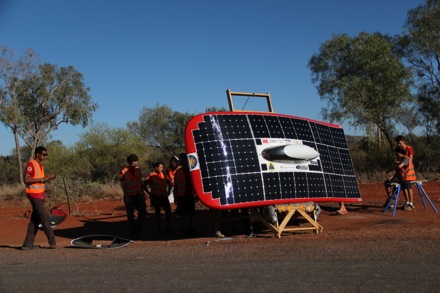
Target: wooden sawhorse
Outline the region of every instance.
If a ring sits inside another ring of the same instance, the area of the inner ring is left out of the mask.
[[[394,203],[394,207],[392,208],[393,212],[392,211],[392,216],[395,216],[396,211],[401,188],[400,184],[396,183],[391,183],[390,185],[394,186],[394,188],[391,196],[387,202],[387,203],[384,209],[384,214],[387,211],[391,204],[392,203]],[[416,184],[418,191],[425,209],[426,211],[427,207],[425,201],[425,199],[429,202],[435,213],[439,213],[438,212],[436,208],[427,194],[422,185],[423,181],[424,182],[428,180],[414,180],[416,181],[411,181],[411,184]]]
[[[278,220],[274,223],[270,223],[264,215],[256,208],[250,208],[251,221],[260,221],[269,229],[280,239],[282,232],[294,232],[301,231],[312,230],[318,233],[323,231],[323,227],[317,222],[316,217],[316,212],[317,210],[314,203],[299,203],[301,204],[296,204],[276,205],[277,214],[285,214],[285,215],[280,225]],[[306,219],[311,225],[311,227],[287,227],[288,224],[292,217],[296,213],[298,213]],[[313,213],[314,218],[310,217],[307,213]]]

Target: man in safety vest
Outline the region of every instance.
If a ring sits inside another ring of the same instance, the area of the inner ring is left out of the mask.
[[[124,202],[126,210],[129,229],[130,237],[136,240],[142,238],[142,229],[146,215],[146,210],[145,195],[143,189],[143,177],[140,169],[138,165],[138,157],[134,154],[130,154],[127,158],[128,165],[120,171],[120,180],[124,195]],[[135,209],[138,212],[137,219],[135,219]]]
[[[413,203],[413,196],[411,182],[412,181],[416,180],[416,175],[414,167],[411,159],[406,155],[406,151],[402,148],[399,147],[395,149],[396,157],[395,168],[387,170],[386,173],[395,170],[394,176],[388,179],[385,183],[386,185],[390,183],[399,183],[404,194],[406,202],[403,208],[404,210],[409,211],[415,210]],[[388,198],[390,195],[388,193]]]
[[[144,189],[150,196],[151,204],[154,208],[156,217],[156,225],[158,233],[162,232],[160,219],[161,221],[161,208],[163,208],[165,212],[166,228],[167,233],[172,231],[170,224],[171,218],[171,208],[170,203],[168,197],[168,190],[170,187],[170,182],[164,174],[163,171],[164,168],[162,163],[158,162],[154,164],[154,172],[150,173],[147,177],[145,181],[145,185]]]
[[[27,196],[32,206],[32,212],[30,221],[28,227],[26,236],[21,250],[27,250],[40,247],[35,245],[34,244],[35,237],[40,223],[49,243],[49,249],[56,249],[56,241],[55,236],[49,221],[49,215],[44,204],[46,196],[45,189],[45,182],[55,179],[55,174],[45,174],[42,162],[47,158],[48,154],[47,149],[41,146],[38,146],[35,151],[35,157],[28,162],[25,173],[25,180]]]
[[[413,166],[414,169],[413,159],[414,155],[414,150],[412,146],[408,145],[407,144],[405,138],[405,137],[400,135],[395,138],[395,142],[397,143],[398,147],[403,149],[405,152],[405,156],[407,156],[409,161]],[[405,206],[407,211],[408,210],[414,210],[414,206],[412,204],[413,195],[412,184],[411,187],[408,191],[409,202],[411,202],[411,206]]]
[[[406,141],[404,137],[400,135],[395,138],[395,142],[397,143],[398,147],[402,148],[405,152],[405,155],[409,158],[410,162],[413,162],[414,150],[412,146],[406,144]]]

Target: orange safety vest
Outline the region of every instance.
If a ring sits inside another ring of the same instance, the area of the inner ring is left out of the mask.
[[[147,180],[151,189],[151,194],[155,195],[156,196],[162,196],[166,197],[168,196],[167,189],[168,184],[167,180],[162,172],[160,173],[153,172],[148,175]]]
[[[45,192],[45,183],[39,182],[38,183],[34,183],[26,185],[26,193],[31,195],[40,194]],[[31,176],[31,179],[40,178],[44,178],[45,176],[44,170],[43,166],[34,159],[30,159],[29,164],[33,164],[34,174],[35,175]]]
[[[166,169],[166,173],[168,177],[171,182],[172,185],[174,185],[175,175],[177,171],[177,170],[181,168],[181,166],[177,166],[174,170],[169,167]]]
[[[134,169],[134,173],[129,171],[129,170],[128,166],[121,171],[121,176],[124,180],[120,181],[125,187],[125,194],[123,195],[129,196],[133,196],[141,194],[142,182],[142,175],[140,170],[138,166]]]
[[[401,168],[401,173],[403,180],[408,181],[412,181],[416,180],[416,175],[413,163],[412,162],[408,156],[404,156],[408,159],[409,164],[406,168],[404,167]]]

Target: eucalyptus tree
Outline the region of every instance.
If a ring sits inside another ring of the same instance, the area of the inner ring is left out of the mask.
[[[368,33],[362,32],[355,37],[351,37],[346,34],[333,35],[331,39],[321,44],[319,52],[311,57],[308,64],[312,74],[312,81],[316,86],[321,99],[327,101],[328,107],[322,109],[321,113],[324,119],[334,122],[347,121],[351,126],[365,130],[371,129],[373,124],[386,138],[391,148],[393,145],[393,136],[402,108],[407,106],[413,99],[410,93],[412,78],[411,71],[405,67],[395,50],[395,46],[390,37],[377,33]]]
[[[425,4],[417,7],[409,11],[404,28],[403,34],[401,35],[398,43],[403,54],[416,73],[417,96],[419,103],[419,109],[424,119],[424,123],[428,133],[431,132],[431,127],[440,134],[440,0],[427,0]]]
[[[23,115],[23,121],[20,125],[19,132],[25,143],[31,147],[33,152],[38,145],[53,131],[57,129],[61,124],[80,125],[85,128],[91,120],[93,112],[97,109],[97,104],[93,102],[89,93],[90,89],[84,85],[83,75],[72,66],[62,67],[46,63],[38,66],[37,72],[24,80],[25,85],[22,89],[21,94],[21,112]]]
[[[195,115],[186,112],[184,113],[172,110],[169,106],[163,105],[157,105],[154,108],[144,107],[140,113],[138,121],[130,122],[127,124],[129,129],[134,133],[140,136],[147,145],[161,154],[162,158],[169,158],[176,155],[185,150],[185,143],[184,138],[186,125],[190,118]]]
[[[25,119],[24,115],[21,110],[21,99],[20,92],[24,90],[24,85],[23,81],[34,73],[38,62],[38,58],[34,52],[30,49],[26,50],[21,57],[17,57],[14,50],[6,47],[0,47],[0,120],[5,126],[11,130],[14,136],[15,144],[15,152],[17,160],[18,176],[19,182],[23,185],[24,183],[20,142],[20,137],[19,130]]]
[[[13,50],[3,47],[0,56],[0,121],[12,130],[15,140],[20,182],[23,184],[22,161],[20,142],[20,137],[31,149],[30,158],[36,147],[47,139],[50,133],[58,128],[60,124],[66,124],[87,126],[97,106],[92,100],[89,94],[90,89],[84,85],[83,75],[71,66],[64,67],[48,64],[39,64],[38,59],[31,49],[27,50],[22,57],[17,59]]]
[[[127,156],[133,153],[137,154],[140,160],[141,167],[145,167],[145,163],[149,152],[149,148],[144,143],[141,138],[125,128],[113,128],[103,123],[94,125],[86,132],[80,135],[80,139],[73,147],[73,151],[76,156],[76,164],[79,168],[70,175],[76,177],[80,177],[83,179],[108,183],[112,182],[126,163]]]

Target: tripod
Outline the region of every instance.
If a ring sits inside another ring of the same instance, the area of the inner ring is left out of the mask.
[[[392,186],[394,186],[393,192],[388,200],[384,209],[384,215],[390,206],[392,202],[393,204],[394,202],[394,207],[392,208],[393,212],[392,211],[392,216],[395,216],[396,211],[399,197],[401,189],[401,185],[397,183],[391,183]],[[423,188],[422,183],[423,182],[428,181],[426,180],[418,180],[414,181],[411,181],[411,184],[416,184],[418,190],[425,210],[427,209],[425,199],[427,200],[435,212],[435,213],[439,213],[438,212],[436,208],[426,192]]]

